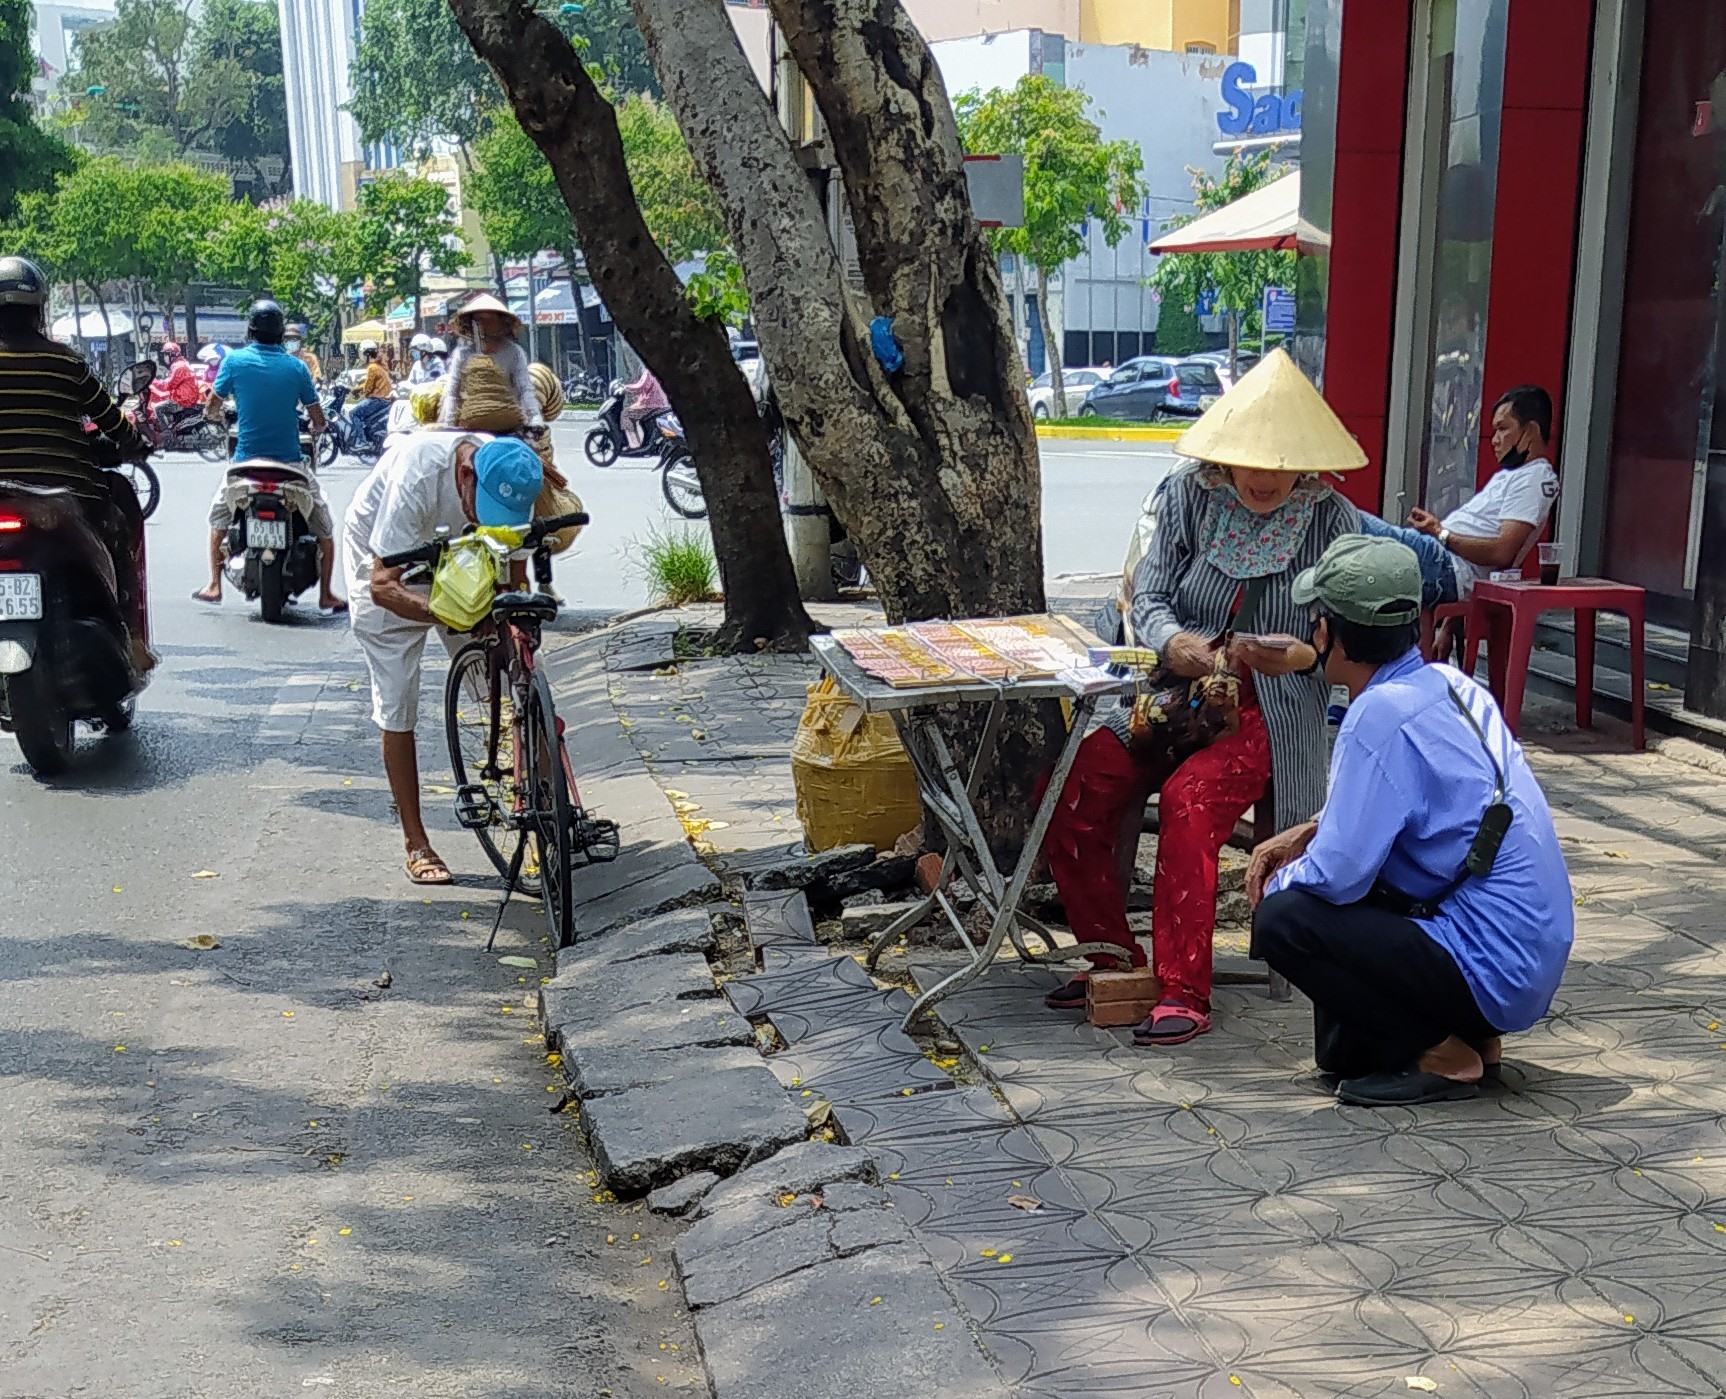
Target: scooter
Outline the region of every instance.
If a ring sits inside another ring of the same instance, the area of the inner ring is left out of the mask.
[[[638,445],[630,446],[622,420],[624,408],[624,395],[621,381],[614,380],[610,387],[610,394],[599,410],[596,425],[589,431],[583,448],[591,463],[597,467],[608,467],[621,458],[644,458],[663,455],[663,441],[659,427],[669,413],[662,413],[639,424],[643,439]]]
[[[307,466],[253,460],[233,467],[227,473],[227,501],[233,513],[228,536],[227,578],[248,600],[259,599],[264,622],[282,622],[288,602],[318,581],[318,541],[308,525],[317,499]],[[302,452],[309,461],[312,449],[311,441],[302,437]]]
[[[348,386],[338,383],[327,392],[323,405],[328,427],[319,442],[319,467],[330,465],[339,455],[352,455],[367,465],[374,465],[383,451],[381,436],[369,436],[354,419],[350,407],[344,412],[344,406],[353,404]]]
[[[131,634],[111,553],[77,498],[67,491],[0,479],[0,728],[15,734],[27,763],[41,776],[63,773],[74,755],[76,723],[83,721],[106,733],[121,733],[133,723],[136,699],[149,677],[135,668]],[[146,361],[122,373],[123,394],[143,393],[154,374],[154,366]],[[143,592],[145,577],[140,541],[133,586]],[[103,465],[118,464],[118,453],[102,438]]]
[[[675,513],[686,519],[705,519],[708,513],[702,488],[692,454],[676,414],[667,412],[656,419],[661,453],[662,492],[667,503]]]

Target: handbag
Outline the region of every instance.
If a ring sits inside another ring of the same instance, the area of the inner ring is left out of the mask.
[[[1185,760],[1221,738],[1238,732],[1241,679],[1228,665],[1225,647],[1219,647],[1210,674],[1196,679],[1180,678],[1164,666],[1152,671],[1147,679],[1152,692],[1137,696],[1132,704],[1127,748],[1136,761],[1152,769],[1160,779],[1168,777]],[[1223,639],[1252,624],[1269,582],[1265,578],[1250,579],[1238,594],[1223,633]]]

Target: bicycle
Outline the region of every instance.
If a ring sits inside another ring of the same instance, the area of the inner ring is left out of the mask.
[[[445,727],[456,790],[456,816],[462,826],[474,832],[489,860],[504,878],[504,895],[486,947],[491,948],[513,892],[541,898],[556,949],[573,942],[572,869],[617,858],[621,842],[617,823],[590,815],[583,806],[548,681],[536,663],[544,624],[557,617],[559,602],[541,590],[551,583],[550,536],[589,522],[586,513],[574,513],[537,521],[520,533],[517,547],[532,549],[534,591],[498,590],[487,629],[455,652],[445,687]],[[380,560],[387,568],[419,564],[435,568],[451,541],[445,532],[432,542]],[[531,839],[535,863],[526,864]]]

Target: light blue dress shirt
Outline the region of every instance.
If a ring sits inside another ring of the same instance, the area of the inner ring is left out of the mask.
[[[1348,709],[1332,755],[1329,796],[1307,853],[1276,873],[1266,890],[1302,889],[1339,906],[1362,901],[1379,878],[1418,901],[1438,896],[1459,875],[1486,808],[1494,801],[1495,778],[1487,751],[1446,690],[1460,694],[1499,760],[1514,818],[1489,876],[1469,879],[1440,905],[1437,915],[1418,924],[1456,961],[1484,1016],[1502,1031],[1523,1031],[1544,1016],[1559,983],[1574,936],[1574,897],[1544,794],[1488,691],[1451,666],[1426,664],[1413,650],[1380,670]]]

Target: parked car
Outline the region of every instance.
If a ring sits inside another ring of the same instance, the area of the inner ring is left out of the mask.
[[[1118,368],[1087,394],[1079,410],[1080,416],[1096,416],[1129,421],[1154,422],[1159,420],[1196,418],[1222,395],[1225,387],[1213,363],[1200,359],[1171,359],[1151,356],[1132,359]]]
[[[1090,367],[1063,368],[1063,383],[1070,410],[1083,399],[1091,389],[1103,382],[1110,372],[1106,369]],[[1034,418],[1041,419],[1052,417],[1054,411],[1053,402],[1054,391],[1051,371],[1046,371],[1032,382],[1029,391],[1029,398]]]

